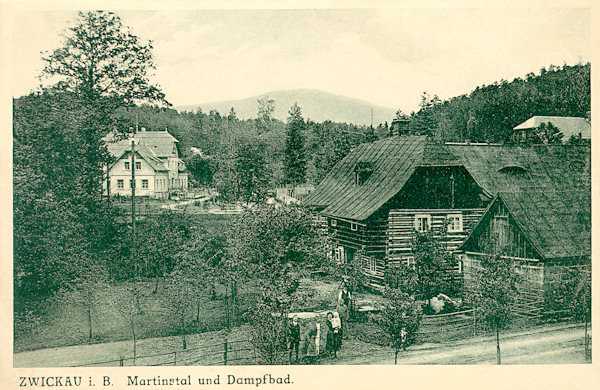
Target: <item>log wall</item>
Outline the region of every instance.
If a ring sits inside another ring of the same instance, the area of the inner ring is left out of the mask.
[[[480,208],[475,209],[423,209],[401,210],[390,210],[388,220],[387,243],[387,251],[386,256],[388,263],[395,263],[408,260],[413,257],[412,244],[415,237],[415,217],[418,215],[427,215],[431,216],[431,230],[434,234],[446,247],[448,251],[453,252],[460,246],[484,213],[486,209]],[[447,216],[461,214],[463,219],[463,228],[461,232],[449,232],[447,225]]]

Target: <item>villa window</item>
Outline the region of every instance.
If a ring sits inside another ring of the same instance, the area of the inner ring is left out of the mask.
[[[117,182],[117,188],[119,189],[123,189],[124,187],[124,180],[122,179],[118,179]]]
[[[130,163],[129,161],[125,161],[124,164],[125,171],[126,170],[130,170]]]
[[[350,225],[351,231],[357,231],[358,229],[358,225],[355,223],[351,223]]]
[[[147,179],[142,179],[142,188],[144,189],[148,189],[149,187],[149,183]]]
[[[141,170],[141,162],[137,161],[135,163],[135,169],[137,170]]]
[[[331,225],[332,227],[336,227],[337,225],[337,220],[332,218],[331,221]]]

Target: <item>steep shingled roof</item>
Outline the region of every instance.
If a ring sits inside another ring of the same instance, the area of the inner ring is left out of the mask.
[[[175,156],[174,149],[179,141],[166,130],[154,131],[145,130],[132,134],[121,134],[117,136],[112,132],[109,133],[102,138],[110,152],[114,155],[121,155],[122,141],[131,142],[126,140],[133,135],[138,142],[138,143],[145,145],[159,158],[169,158]],[[116,152],[115,154],[112,150]],[[122,138],[127,137],[126,139]]]
[[[364,220],[376,211],[393,196],[400,191],[414,170],[421,160],[427,137],[413,136],[405,137],[391,137],[372,143],[360,145],[337,164],[317,187],[305,200],[304,204],[320,207],[325,207],[323,214],[356,220]],[[370,162],[373,172],[363,185],[356,185],[354,169],[358,162]]]
[[[143,131],[135,134],[135,138],[142,144],[146,145],[149,149],[153,151],[156,156],[160,158],[172,157],[175,155],[173,152],[178,140],[165,130],[166,131]]]
[[[591,254],[591,155],[589,146],[577,146],[559,145],[557,146],[538,146],[527,149],[527,161],[521,159],[527,170],[516,173],[502,173],[497,181],[498,197],[505,205],[523,232],[539,250],[541,256],[547,259],[575,256],[586,256]]]
[[[428,142],[425,137],[411,136],[399,136],[361,145],[340,161],[307,198],[305,204],[322,208],[323,215],[359,221],[365,220],[399,192],[418,166],[463,165],[478,184],[489,194],[494,196],[499,194],[532,241],[542,248],[544,257],[561,257],[568,253],[590,252],[591,200],[591,156],[589,146],[561,145],[544,145],[528,147],[493,145],[473,145],[465,144],[441,145]],[[361,185],[355,185],[354,168],[359,161],[372,162],[373,174]]]

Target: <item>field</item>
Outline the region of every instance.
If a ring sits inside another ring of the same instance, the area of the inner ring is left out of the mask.
[[[128,285],[122,282],[94,292],[97,302],[92,311],[93,339],[88,341],[89,331],[87,313],[83,307],[57,300],[47,300],[40,309],[41,315],[35,325],[15,335],[14,344],[15,352],[45,348],[57,347],[81,344],[111,342],[132,339],[132,334],[127,322],[114,306],[114,301],[121,299]],[[168,305],[161,296],[161,285],[157,293],[153,293],[154,281],[139,283],[142,298],[140,303],[141,311],[137,318],[136,327],[136,335],[138,339],[172,336],[180,333],[178,323],[174,320]],[[188,323],[187,333],[192,334],[221,330],[226,327],[225,290],[223,286],[217,286],[217,298],[212,300],[208,293],[199,295],[196,302],[191,302],[186,314]],[[337,290],[337,283],[304,279],[299,288],[313,291],[312,295],[300,306],[293,308],[298,311],[322,310],[334,307]],[[239,323],[245,309],[255,298],[255,289],[251,284],[239,287],[239,309],[232,319]]]

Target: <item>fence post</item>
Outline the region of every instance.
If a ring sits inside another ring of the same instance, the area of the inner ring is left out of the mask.
[[[120,357],[120,366],[124,366],[124,357]]]
[[[227,337],[226,336],[224,343],[224,365],[227,365],[227,361],[228,345]]]
[[[174,358],[173,365],[176,366],[177,360],[176,361],[176,356],[177,352],[175,351],[172,353],[174,354]]]

